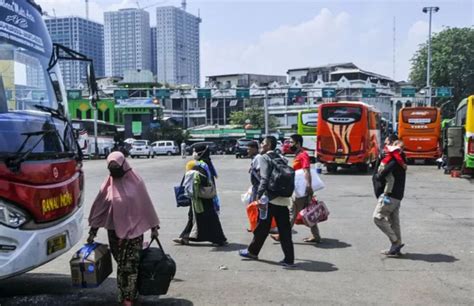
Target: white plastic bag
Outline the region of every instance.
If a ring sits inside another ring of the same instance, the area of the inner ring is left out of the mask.
[[[300,170],[295,171],[295,188],[294,192],[296,198],[299,198],[307,196],[306,193],[306,182],[305,178],[304,171],[303,169],[298,169]],[[311,168],[310,171],[312,179],[312,188],[314,192],[321,190],[325,188],[325,184],[323,182],[320,178],[315,168]]]
[[[252,186],[250,187],[249,188],[247,192],[241,195],[241,199],[242,203],[246,206],[250,204],[252,193]]]

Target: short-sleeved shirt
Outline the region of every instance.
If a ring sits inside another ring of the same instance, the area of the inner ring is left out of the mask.
[[[301,169],[309,169],[311,165],[310,162],[310,158],[308,154],[305,150],[301,149],[301,151],[296,155],[294,160],[293,161],[293,168],[295,171]]]

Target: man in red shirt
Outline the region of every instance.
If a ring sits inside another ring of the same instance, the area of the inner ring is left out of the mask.
[[[302,148],[303,142],[303,137],[297,134],[293,134],[290,138],[290,149],[295,153],[295,157],[293,161],[293,168],[295,171],[298,170],[303,169],[305,175],[306,185],[306,196],[299,198],[293,198],[293,207],[290,218],[291,226],[293,226],[295,222],[297,216],[302,209],[308,205],[312,199],[313,194],[312,185],[312,181],[310,169],[310,158],[307,152]],[[313,243],[321,243],[321,238],[317,224],[309,229],[311,229],[312,236],[308,237],[303,240],[304,242]],[[279,235],[271,235],[272,238],[277,241],[279,240]]]

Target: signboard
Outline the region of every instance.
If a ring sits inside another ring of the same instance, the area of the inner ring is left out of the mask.
[[[250,97],[250,93],[249,89],[236,89],[236,98],[241,99],[248,99]]]
[[[334,88],[323,88],[322,91],[322,97],[325,98],[331,98],[336,96],[336,89]]]
[[[132,131],[133,135],[141,135],[142,133],[142,122],[140,121],[133,121],[132,124]]]
[[[377,96],[376,91],[376,89],[374,88],[362,88],[362,97],[365,98],[370,98],[375,97]]]
[[[81,90],[68,90],[67,92],[67,96],[69,100],[77,100],[82,99],[82,94]]]
[[[211,89],[198,89],[197,92],[197,97],[200,98],[211,98]]]
[[[401,88],[401,96],[404,97],[415,97],[416,92],[416,88],[414,87],[405,87]]]
[[[450,87],[437,87],[436,90],[436,96],[439,97],[452,97],[452,88]]]
[[[118,90],[114,90],[114,99],[119,100],[128,99],[129,97],[129,93],[127,89],[120,89]]]
[[[160,99],[162,99],[169,98],[170,96],[170,90],[168,89],[157,89],[155,92],[155,96]]]

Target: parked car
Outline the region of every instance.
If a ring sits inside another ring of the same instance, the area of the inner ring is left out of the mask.
[[[191,145],[186,148],[186,152],[190,155],[192,155],[194,148],[195,147],[201,145],[207,145],[209,148],[210,154],[216,154],[218,150],[218,149],[217,145],[213,142],[198,142]]]
[[[238,140],[235,147],[235,154],[236,158],[242,158],[247,157],[248,153],[247,151],[248,147],[248,144],[255,140],[250,139],[242,138]]]
[[[150,145],[148,140],[137,140],[133,142],[133,143],[129,153],[132,158],[143,156],[148,157],[146,158],[154,157],[153,151],[151,146]]]
[[[179,154],[179,148],[175,141],[169,140],[165,140],[161,141],[157,141],[151,144],[152,150],[154,155],[170,155],[168,156]]]

